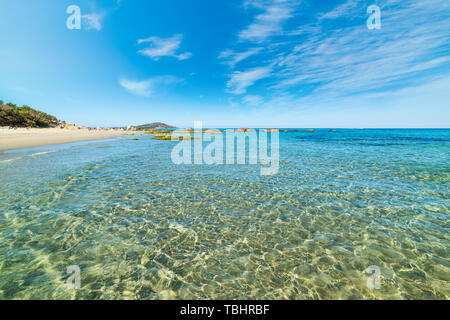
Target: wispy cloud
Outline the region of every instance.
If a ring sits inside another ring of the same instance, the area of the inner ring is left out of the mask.
[[[172,37],[168,38],[162,38],[155,36],[150,37],[146,39],[142,39],[138,40],[138,44],[149,43],[150,47],[138,51],[138,53],[147,56],[156,61],[157,61],[162,57],[174,57],[181,61],[188,59],[193,55],[189,52],[178,54],[176,53],[180,46],[183,38],[183,34],[177,34]]]
[[[328,12],[317,12],[304,25],[297,16],[291,20],[300,22],[296,27],[279,32],[282,21],[301,12],[292,10],[293,6],[291,1],[276,1],[250,0],[245,4],[270,12],[269,8],[274,7],[288,8],[283,14],[275,15],[268,28],[262,26],[271,19],[257,17],[254,23],[240,35],[247,39],[265,39],[270,35],[277,34],[276,43],[267,38],[269,50],[262,50],[259,54],[256,66],[248,71],[232,73],[226,85],[226,91],[233,94],[242,94],[258,80],[264,79],[265,92],[264,107],[275,106],[297,106],[319,102],[324,105],[323,100],[328,99],[328,103],[349,97],[366,96],[375,92],[383,92],[392,93],[400,89],[438,79],[447,73],[439,70],[448,70],[450,66],[450,35],[447,30],[450,25],[450,4],[445,0],[418,1],[380,0],[378,4],[382,11],[382,28],[378,30],[370,30],[366,27],[367,7],[373,2],[349,0],[342,2]],[[239,56],[231,49],[221,54],[230,64]],[[259,29],[261,33],[248,31]],[[345,24],[341,23],[341,19],[347,19]]]
[[[234,94],[242,94],[246,92],[247,87],[251,86],[257,81],[261,79],[265,78],[269,76],[271,72],[271,67],[259,67],[261,68],[256,68],[248,70],[243,72],[237,71],[230,75],[230,79],[227,83],[227,92]]]
[[[102,21],[104,17],[104,14],[95,13],[91,13],[89,14],[83,15],[81,16],[84,21],[86,22],[88,30],[89,29],[99,31],[102,29]]]
[[[250,105],[253,106],[257,106],[262,105],[262,104],[264,101],[263,97],[262,97],[258,95],[245,95],[242,100],[244,104]]]
[[[253,23],[251,24],[244,30],[239,33],[240,40],[260,42],[273,35],[280,34],[282,30],[282,23],[293,16],[294,6],[298,4],[298,1],[288,0],[275,0],[271,1],[263,0],[253,0],[251,1],[246,1],[244,6],[253,6],[264,11],[265,12],[256,16]]]
[[[362,3],[361,1],[355,0],[349,0],[338,6],[332,10],[324,14],[321,14],[319,18],[320,20],[327,19],[335,19],[341,17],[348,14],[351,10],[358,6],[361,10],[363,8]]]
[[[281,55],[277,61],[277,68],[280,81],[275,87],[280,88],[294,87],[300,85],[315,85],[315,92],[327,91],[331,90],[339,94],[348,94],[388,88],[394,85],[407,85],[407,83],[421,78],[420,71],[425,71],[450,62],[449,54],[444,49],[449,43],[448,27],[450,23],[450,17],[442,14],[443,8],[443,1],[431,0],[433,5],[420,4],[416,1],[407,5],[391,5],[397,1],[383,2],[383,28],[374,32],[367,29],[364,25],[353,27],[331,29],[324,33],[311,33],[303,38],[303,43],[293,48],[289,53]],[[328,17],[338,16],[342,12],[350,13],[352,9],[361,11],[361,7],[354,8],[354,1],[349,1],[331,12]],[[430,16],[436,17],[432,24],[427,20]]]
[[[123,78],[119,80],[119,84],[124,88],[130,93],[134,95],[139,96],[148,97],[154,94],[156,91],[161,89],[167,86],[182,82],[184,80],[178,77],[170,76],[158,76],[152,78],[141,81],[130,80]]]
[[[235,52],[231,50],[226,50],[222,52],[219,56],[220,59],[223,59],[225,64],[229,65],[229,67],[233,69],[236,65],[237,64],[242,61],[253,55],[255,55],[259,53],[262,49],[263,48],[252,48],[245,51],[239,52]]]

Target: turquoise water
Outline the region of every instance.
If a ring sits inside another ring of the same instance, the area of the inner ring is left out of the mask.
[[[109,140],[0,153],[0,299],[450,299],[449,221],[450,213],[450,130],[339,130],[334,133],[320,130],[316,132],[280,133],[280,169],[276,176],[260,176],[260,165],[174,165],[169,155],[176,142],[152,140],[149,135],[139,136],[137,142],[126,136]],[[66,270],[69,265],[79,265],[81,272],[81,289],[68,290]],[[368,289],[365,269],[373,264],[382,272],[379,290]]]

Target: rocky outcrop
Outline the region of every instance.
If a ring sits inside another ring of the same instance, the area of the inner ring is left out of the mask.
[[[239,128],[241,129],[236,129],[235,132],[245,132],[243,133],[248,132],[256,132],[256,130],[247,128]]]
[[[59,124],[58,128],[62,129],[71,130],[88,130],[88,128],[83,126],[77,126],[74,124],[68,123],[64,121]],[[109,129],[112,130],[114,129]]]
[[[223,132],[221,130],[213,129],[208,129],[203,132],[207,133],[211,135],[220,134]]]
[[[278,132],[281,130],[277,129],[273,128],[274,129],[265,129],[264,132],[269,133]]]

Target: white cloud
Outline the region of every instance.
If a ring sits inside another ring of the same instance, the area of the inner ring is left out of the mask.
[[[233,69],[235,65],[251,56],[259,53],[262,49],[263,48],[254,48],[241,52],[235,52],[231,50],[226,50],[222,52],[219,56],[220,59],[225,59],[224,63],[228,65]]]
[[[439,5],[439,1],[435,0],[433,5],[420,4],[420,11],[417,2],[389,7],[387,2],[383,2],[383,27],[375,32],[366,28],[364,24],[354,27],[331,29],[324,33],[314,32],[303,35],[302,44],[295,47],[288,53],[283,53],[277,58],[276,69],[279,82],[274,88],[281,89],[293,88],[297,86],[312,85],[316,87],[313,93],[320,94],[333,92],[338,95],[352,94],[388,88],[395,84],[409,85],[407,82],[418,81],[423,77],[418,73],[448,64],[450,56],[442,50],[448,41],[447,27],[450,23],[450,18],[443,13],[445,6]],[[348,12],[352,7],[350,1],[335,9],[330,17],[338,16],[340,12]],[[433,24],[427,20],[431,16],[435,17]]]
[[[450,23],[450,5],[447,0],[412,1],[381,0],[377,2],[382,11],[382,28],[378,30],[369,30],[366,25],[367,14],[366,7],[373,2],[363,1],[355,5],[355,1],[348,0],[327,13],[313,13],[306,24],[299,16],[289,21],[299,23],[290,30],[284,27],[274,42],[267,41],[267,47],[258,53],[258,60],[252,61],[260,66],[250,70],[232,73],[226,84],[226,91],[236,95],[245,94],[248,88],[260,79],[265,79],[264,98],[259,99],[250,94],[241,98],[241,103],[251,105],[252,101],[259,107],[255,113],[263,119],[295,124],[304,115],[311,114],[310,120],[320,127],[322,118],[327,117],[328,126],[333,126],[333,122],[342,121],[342,127],[358,121],[351,110],[345,114],[354,120],[347,121],[345,116],[338,117],[340,111],[350,107],[361,111],[358,115],[362,126],[376,126],[377,121],[371,122],[370,117],[377,114],[377,109],[383,108],[398,120],[397,126],[408,126],[408,117],[404,117],[405,111],[412,105],[411,117],[416,117],[417,123],[410,122],[412,126],[431,126],[440,108],[448,101],[445,86],[448,82],[450,63],[448,27]],[[241,51],[231,48],[220,55],[226,63],[232,64]],[[250,0],[245,4],[265,10],[276,3],[262,0]],[[418,89],[431,83],[435,83],[432,94],[428,92],[419,93]],[[423,124],[419,125],[427,110],[434,110]],[[379,124],[385,124],[384,113],[380,112]],[[346,20],[345,24],[336,20],[338,17]],[[303,125],[310,126],[308,122],[305,115]],[[241,48],[242,44],[237,42],[236,47]],[[439,82],[446,76],[446,82]],[[263,66],[270,66],[269,71]]]
[[[253,106],[257,106],[261,105],[264,101],[264,100],[261,96],[257,95],[245,95],[242,100],[244,104],[252,105]]]
[[[122,78],[119,82],[122,87],[123,87],[129,92],[135,95],[140,96],[149,96],[152,92],[152,88],[151,87],[152,83],[149,81],[135,81],[123,79]]]
[[[281,34],[282,28],[282,23],[293,16],[294,7],[298,4],[298,1],[284,0],[275,0],[271,1],[245,1],[245,6],[251,5],[265,11],[264,13],[256,16],[254,22],[244,30],[240,32],[239,36],[240,40],[244,40],[260,42],[273,35]]]
[[[450,93],[447,89],[450,85],[450,77],[447,76],[414,86],[377,93],[344,97],[339,99],[327,96],[298,98],[290,95],[274,97],[259,108],[251,109],[245,109],[245,113],[236,113],[234,118],[249,127],[266,126],[286,127],[365,128],[378,128],[382,127],[393,128],[424,128],[428,127],[443,128],[449,128],[448,120],[450,115],[448,104]],[[237,127],[241,124],[233,124]]]
[[[230,75],[230,79],[227,83],[227,92],[234,94],[242,94],[246,92],[247,87],[251,86],[257,81],[261,79],[265,78],[269,76],[271,72],[271,67],[259,67],[261,68],[256,68],[248,70],[243,72],[237,71]]]
[[[188,52],[176,55],[176,52],[179,48],[184,35],[178,34],[170,38],[165,38],[165,39],[155,36],[150,37],[146,39],[142,39],[138,40],[138,44],[148,43],[152,46],[137,52],[141,54],[147,56],[156,61],[157,61],[162,57],[174,57],[181,61],[191,58],[192,54]]]
[[[84,19],[87,24],[87,28],[90,29],[97,30],[95,31],[100,31],[102,28],[102,24],[101,22],[104,16],[103,14],[93,13],[89,13],[91,14],[81,15],[82,19]]]
[[[177,56],[178,60],[183,61],[181,60],[186,60],[190,58],[191,58],[192,54],[193,53],[187,52],[182,54],[181,54]]]
[[[145,80],[141,81],[129,80],[123,78],[119,80],[119,84],[124,88],[130,93],[134,95],[146,97],[153,95],[156,90],[159,90],[166,86],[182,82],[184,80],[173,76],[158,76]]]
[[[326,13],[321,15],[319,19],[335,19],[343,16],[348,14],[349,13],[351,9],[355,8],[358,4],[361,9],[363,6],[363,4],[361,4],[361,1],[353,0],[349,0],[332,10]]]

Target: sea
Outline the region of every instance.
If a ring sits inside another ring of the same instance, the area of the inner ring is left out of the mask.
[[[274,175],[261,175],[261,164],[174,164],[171,155],[177,141],[159,141],[146,134],[39,148],[0,152],[0,299],[264,299],[287,300],[332,299],[450,299],[450,129],[345,129],[306,131],[279,132],[279,169]]]

